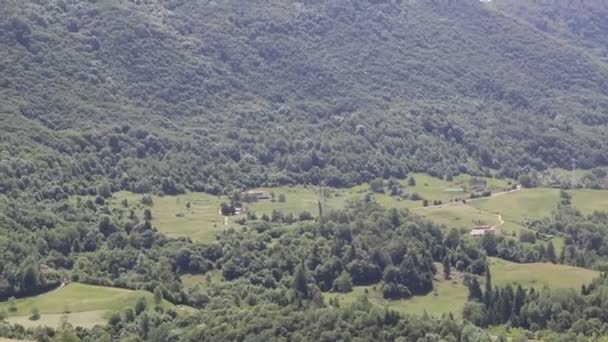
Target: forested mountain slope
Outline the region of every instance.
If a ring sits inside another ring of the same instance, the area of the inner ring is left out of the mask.
[[[477,1],[387,1],[348,0],[295,2],[291,1],[82,1],[47,0],[39,1],[3,1],[0,5],[0,111],[1,140],[0,193],[55,184],[63,187],[38,192],[43,197],[61,197],[63,193],[86,193],[91,180],[110,179],[114,190],[121,188],[144,192],[159,188],[168,194],[190,188],[216,193],[236,187],[270,184],[325,182],[333,186],[344,186],[380,176],[403,176],[409,171],[481,173],[490,167],[512,177],[527,169],[569,165],[575,155],[581,168],[607,164],[608,68],[588,55]]]
[[[586,49],[603,58],[604,62],[608,54],[608,4],[602,1],[529,1],[507,0],[494,0],[493,7],[503,12],[524,20],[539,30],[563,39],[569,43]]]

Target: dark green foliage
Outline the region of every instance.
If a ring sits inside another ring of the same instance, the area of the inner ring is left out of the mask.
[[[157,1],[128,5],[70,1],[60,8],[29,0],[3,3],[0,44],[8,62],[1,65],[0,100],[3,104],[1,149],[9,153],[0,166],[0,193],[10,194],[27,188],[40,198],[56,198],[92,192],[92,182],[108,182],[112,189],[173,194],[192,189],[217,194],[260,185],[317,184],[345,186],[375,179],[405,178],[410,171],[426,171],[437,176],[459,173],[483,174],[479,167],[499,169],[503,175],[515,178],[529,170],[557,166],[570,167],[572,156],[577,156],[577,165],[586,168],[607,164],[604,129],[606,114],[608,71],[586,55],[490,10],[479,2],[344,2],[337,13],[320,3],[309,3],[294,11],[288,2],[247,2],[241,10],[231,2],[176,2],[170,11]],[[460,39],[454,41],[448,32],[455,32]],[[370,51],[372,58],[359,52]]]
[[[449,256],[447,254],[444,258],[442,263],[443,267],[444,278],[446,279],[450,279],[451,277],[451,261]]]
[[[353,283],[351,277],[351,276],[348,272],[344,271],[343,271],[338,278],[334,281],[333,290],[337,292],[346,293],[350,292],[352,291]]]
[[[464,318],[481,326],[503,324],[507,323],[513,326],[534,330],[547,329],[560,333],[571,332],[588,336],[605,334],[606,316],[601,314],[605,309],[605,301],[601,300],[604,296],[606,283],[608,278],[604,274],[585,287],[584,293],[578,293],[573,290],[553,290],[546,288],[539,292],[534,289],[525,290],[519,285],[515,290],[510,286],[493,288],[491,294],[485,303],[472,302],[467,305],[463,313]]]

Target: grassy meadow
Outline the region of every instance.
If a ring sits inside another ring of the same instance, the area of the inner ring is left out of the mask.
[[[217,234],[230,227],[236,227],[234,221],[239,216],[226,218],[219,213],[220,203],[230,200],[224,196],[215,196],[204,193],[188,193],[175,196],[162,196],[152,195],[153,205],[151,209],[153,217],[152,223],[163,233],[171,237],[186,236],[199,241],[213,241]],[[298,186],[293,187],[258,188],[253,190],[259,190],[274,195],[275,200],[261,200],[257,202],[246,204],[247,209],[259,214],[271,214],[273,210],[279,210],[285,213],[291,213],[296,216],[303,211],[307,211],[314,216],[318,216],[319,187]],[[408,179],[400,181],[405,192],[416,193],[430,201],[440,200],[446,203],[455,198],[467,198],[470,194],[470,176],[464,175],[457,176],[450,182],[423,174],[413,174],[416,186],[408,186]],[[361,200],[371,190],[368,183],[346,189],[327,189],[326,210],[343,208],[350,200]],[[465,209],[460,215],[455,209],[429,213],[433,219],[437,219],[440,224],[450,224],[457,223],[467,227],[470,220],[493,220],[488,214],[475,215],[472,209]],[[134,209],[138,216],[142,217],[145,207],[141,202],[142,195],[124,191],[113,194],[110,205],[114,209],[122,208],[122,200],[127,200],[129,209]],[[388,208],[409,209],[422,208],[422,201],[403,200],[385,193],[374,194],[374,198],[381,204]],[[489,178],[484,178],[490,188],[496,191],[509,187],[508,181]],[[281,194],[286,198],[285,202],[278,201]],[[190,202],[190,209],[186,206]]]
[[[215,269],[205,274],[184,274],[179,277],[184,286],[189,288],[194,287],[198,285],[203,286],[207,286],[224,281],[222,274],[220,270]]]
[[[352,292],[344,294],[338,293],[325,293],[324,297],[327,302],[331,298],[338,298],[341,305],[348,305],[353,303],[363,296],[367,297],[370,302],[380,307],[386,307],[404,314],[422,314],[426,311],[430,315],[440,316],[451,312],[456,317],[460,316],[468,295],[468,290],[461,280],[444,280],[436,282],[434,291],[424,296],[415,296],[411,298],[402,300],[387,300],[382,297],[381,285],[371,286],[362,286],[354,287]]]
[[[183,195],[173,196],[152,196],[154,204],[151,209],[153,218],[152,223],[160,231],[170,237],[187,236],[200,241],[213,241],[216,234],[229,227],[234,225],[231,218],[226,219],[220,214],[219,209],[220,203],[228,199],[203,193],[188,193]],[[120,192],[113,195],[112,205],[116,207],[121,206],[121,201],[125,199],[128,201],[130,208],[135,209],[139,217],[143,217],[143,212],[145,207],[141,202],[142,195],[127,192]],[[186,208],[189,201],[191,208]]]
[[[13,301],[18,311],[8,314],[11,316],[18,316],[29,315],[31,311],[34,307],[38,308],[42,314],[46,313],[48,314],[70,312],[79,312],[99,310],[106,310],[115,311],[134,306],[136,302],[139,298],[144,297],[151,305],[153,302],[153,294],[146,291],[137,291],[108,287],[88,285],[77,283],[72,283],[65,286],[38,296],[24,298]],[[4,302],[0,304],[0,310],[4,310],[8,311],[9,303]]]
[[[524,229],[528,220],[549,217],[557,204],[560,190],[547,188],[524,189],[492,197],[467,200],[466,204],[449,202],[456,198],[470,198],[471,176],[465,175],[457,176],[450,182],[424,174],[413,174],[416,186],[409,186],[407,179],[400,181],[404,192],[418,194],[431,202],[439,199],[444,203],[440,206],[422,207],[422,201],[414,201],[391,196],[387,192],[373,194],[375,200],[387,208],[407,209],[412,210],[438,224],[450,228],[469,229],[478,221],[491,225],[500,224],[499,214],[504,222],[500,227],[501,232],[508,236],[517,236],[518,232]],[[238,226],[234,221],[240,217],[224,217],[219,212],[219,205],[229,198],[201,193],[188,193],[176,196],[152,196],[154,204],[152,208],[153,224],[162,232],[171,237],[186,236],[199,241],[213,241],[224,229]],[[275,195],[273,200],[261,200],[257,202],[246,204],[247,209],[256,213],[270,215],[274,209],[296,216],[303,211],[307,211],[314,216],[318,216],[319,187],[297,186],[253,189]],[[572,190],[573,205],[585,213],[608,209],[608,190]],[[349,201],[362,199],[371,190],[368,183],[346,189],[327,189],[326,210],[343,208]],[[135,209],[138,215],[142,216],[145,207],[141,202],[141,195],[125,192],[118,192],[109,203],[116,208],[121,207],[121,201],[127,199],[130,208]],[[495,193],[511,187],[508,180],[489,178],[483,178],[491,190]],[[285,197],[285,202],[278,201],[281,195]],[[190,209],[185,205],[190,202]]]
[[[373,286],[362,286],[354,287],[353,291],[347,294],[335,293],[325,293],[324,297],[327,302],[331,298],[338,298],[341,305],[348,305],[353,303],[363,296],[379,307],[388,307],[399,312],[409,314],[421,314],[425,312],[431,315],[440,316],[451,312],[456,317],[460,317],[468,296],[468,290],[457,273],[454,278],[449,280],[441,279],[436,279],[434,284],[435,288],[431,293],[423,296],[416,296],[403,300],[387,300],[382,297],[381,284]],[[489,258],[493,284],[495,285],[520,284],[527,289],[533,287],[537,289],[547,286],[554,288],[566,288],[579,289],[583,284],[587,284],[600,274],[599,272],[582,268],[546,263],[518,264],[495,258]],[[441,278],[441,265],[437,265],[438,269],[437,278]]]
[[[49,326],[58,326],[53,323],[58,321],[64,313],[69,312],[68,321],[74,325],[89,327],[96,324],[105,324],[109,313],[133,307],[139,298],[145,298],[149,305],[154,305],[153,294],[149,292],[88,285],[77,283],[73,283],[41,295],[15,300],[13,304],[17,310],[13,312],[9,312],[10,303],[6,302],[0,303],[0,310],[8,313],[10,322],[24,322],[36,326],[44,325]],[[41,312],[41,318],[36,321],[30,321],[29,317],[35,307]],[[163,306],[167,308],[174,306],[168,302],[163,301]]]
[[[582,212],[586,214],[590,214],[594,211],[608,211],[608,190],[595,190],[579,189],[577,190],[569,191],[572,195],[572,205]]]
[[[590,283],[595,277],[599,276],[599,272],[587,269],[571,266],[547,263],[541,263],[519,264],[495,258],[489,258],[492,275],[492,280],[495,285],[517,284],[527,288],[534,287],[538,289],[547,286],[554,288],[569,288],[578,289],[584,284]]]
[[[533,189],[525,189],[494,197],[472,201],[469,202],[470,205],[480,209],[495,212],[500,212],[503,216],[504,220],[516,223],[523,224],[530,219],[541,219],[549,216],[556,207],[559,196],[559,190],[555,189],[541,188],[535,188]]]
[[[414,210],[414,212],[427,218],[437,224],[451,228],[466,229],[470,229],[474,226],[476,222],[481,222],[493,226],[499,224],[500,222],[497,215],[489,212],[480,210],[462,203],[458,203],[456,204],[446,205],[439,207],[419,208]]]

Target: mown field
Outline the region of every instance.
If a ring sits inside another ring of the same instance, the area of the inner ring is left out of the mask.
[[[16,308],[15,313],[9,310],[11,304],[7,302],[0,303],[0,310],[8,313],[10,322],[31,326],[46,326],[57,327],[64,313],[68,313],[68,321],[76,326],[90,327],[99,324],[105,324],[109,313],[133,307],[139,298],[145,298],[149,306],[154,304],[153,294],[146,291],[135,291],[123,289],[88,285],[77,283],[72,283],[63,287],[38,296],[31,297],[15,300],[13,304]],[[29,319],[34,308],[38,309],[41,314],[41,319],[34,321]],[[174,306],[168,302],[163,301],[163,306],[167,308]]]
[[[440,225],[444,225],[449,228],[470,229],[479,222],[493,226],[499,224],[500,222],[497,215],[489,212],[480,210],[466,204],[458,203],[459,204],[444,205],[440,207],[420,208],[415,209],[414,212],[423,216]]]
[[[541,219],[549,216],[556,207],[559,196],[559,190],[555,189],[541,188],[535,188],[533,189],[524,189],[520,191],[513,192],[499,196],[469,202],[471,206],[484,210],[495,212],[500,212],[503,216],[504,220],[520,224],[525,224],[527,220],[534,219]]]
[[[572,202],[573,206],[577,208],[582,212],[586,214],[592,213],[594,211],[608,211],[608,190],[594,190],[580,189],[576,190],[570,191],[572,195]]]
[[[592,279],[599,276],[599,272],[587,269],[570,266],[547,263],[541,263],[519,264],[495,258],[489,258],[492,275],[492,280],[495,285],[508,285],[506,284],[519,285],[526,288],[534,287],[538,289],[547,286],[554,288],[568,288],[579,289],[582,285],[590,283]]]

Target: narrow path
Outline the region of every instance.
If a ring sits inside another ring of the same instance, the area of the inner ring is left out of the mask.
[[[505,224],[505,221],[503,219],[502,214],[498,214],[497,217],[498,215],[499,223],[491,228],[495,229]]]

